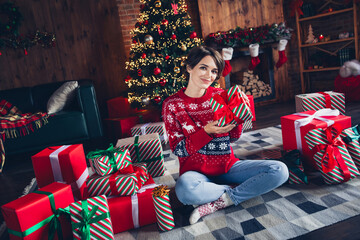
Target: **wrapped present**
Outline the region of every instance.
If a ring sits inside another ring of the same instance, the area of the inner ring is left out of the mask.
[[[296,110],[296,112],[301,112],[313,110],[315,111],[326,108],[334,109],[338,109],[342,115],[345,115],[345,96],[343,93],[339,93],[331,91],[327,91],[325,92],[310,93],[304,94],[300,94],[295,96]]]
[[[104,124],[106,133],[109,138],[112,139],[116,140],[120,138],[129,137],[131,136],[131,128],[138,124],[140,120],[138,116],[127,116],[129,117],[114,118],[110,118],[104,119]]]
[[[73,234],[73,239],[114,239],[114,235],[113,231],[112,224],[110,217],[108,203],[106,197],[103,195],[90,198],[70,204],[70,212]]]
[[[145,162],[149,173],[152,177],[156,177],[164,175],[165,173],[164,159],[162,146],[159,137],[158,133],[153,133],[151,134],[137,136],[129,138],[119,139],[116,144],[116,147],[122,150],[129,149],[131,157],[133,163],[140,162]]]
[[[124,173],[133,172],[131,158],[128,150],[121,151],[118,149],[113,147],[112,143],[109,148],[105,150],[98,150],[90,152],[85,156],[89,160],[91,168],[100,176],[105,176],[118,171],[122,173],[121,169],[125,169],[128,171]]]
[[[157,186],[154,182],[151,176],[144,186],[139,190],[137,194],[131,196],[111,197],[108,198],[108,202],[109,206],[111,219],[113,226],[114,233],[122,232],[127,230],[154,223],[157,221],[156,216],[155,210],[152,197],[152,189]]]
[[[89,196],[94,196],[103,195],[107,196],[118,195],[125,196],[134,194],[138,191],[141,186],[140,176],[138,172],[126,174],[121,174],[118,172],[113,174],[105,176],[100,176],[95,174],[91,176],[91,177],[87,179],[87,189]]]
[[[141,185],[144,185],[148,180],[150,176],[149,175],[146,164],[147,163],[143,163],[139,162],[140,163],[135,163],[133,164],[134,172],[138,171],[139,172]]]
[[[108,114],[109,118],[116,118],[129,117],[134,111],[131,107],[130,103],[129,103],[127,98],[123,97],[118,97],[114,98],[107,100],[107,104]]]
[[[323,128],[331,125],[335,123],[339,123],[343,128],[347,128],[351,126],[351,117],[347,116],[340,115],[339,110],[324,109],[316,111],[310,111],[283,116],[281,118],[282,137],[283,145],[283,150],[291,150],[298,149],[303,156],[304,164],[306,164],[310,167],[317,169],[316,163],[312,159],[313,154],[309,148],[304,138],[305,136],[310,130],[318,128]]]
[[[223,126],[234,123],[236,124],[240,124],[247,120],[252,120],[252,114],[249,101],[245,94],[243,93],[237,85],[231,87],[228,91],[221,94],[217,94],[213,96],[210,100],[211,107],[214,113],[214,120],[219,120],[218,126]]]
[[[301,160],[301,156],[299,150],[295,149],[296,150],[283,151],[285,150],[279,151],[281,150],[265,150],[261,153],[262,158],[272,160],[277,160],[281,161],[287,165],[289,172],[289,177],[288,182],[291,184],[308,184],[308,179],[305,173],[304,172],[304,168]]]
[[[314,160],[324,179],[325,183],[330,184],[334,184],[338,183],[345,182],[360,175],[360,174],[348,151],[347,150],[345,144],[342,140],[340,136],[342,130],[342,126],[336,123],[329,127],[314,129],[308,132],[305,137],[306,141],[315,154],[313,155]]]
[[[250,109],[253,117],[252,116],[252,121],[256,121],[255,108],[254,101],[254,97],[251,95],[246,95],[249,100]]]
[[[167,188],[168,187],[163,185],[161,186],[155,187],[152,193],[155,209],[157,221],[159,228],[163,231],[168,231],[174,228],[175,226],[174,219],[170,203],[169,192],[171,191]]]
[[[63,182],[71,185],[75,198],[80,199],[86,198],[86,180],[89,175],[84,150],[82,144],[75,144],[73,145],[68,145],[49,147],[31,157],[37,183],[39,188],[43,187],[53,182]]]
[[[252,120],[247,120],[243,123],[242,130],[242,131],[251,130],[253,127]]]
[[[45,187],[41,188],[37,191],[28,194],[2,206],[1,209],[9,233],[10,239],[53,239],[56,235],[58,239],[71,239],[71,223],[68,216],[69,212],[69,206],[74,200],[70,185],[55,182],[57,183],[52,183]]]
[[[133,136],[140,135],[144,135],[154,133],[158,133],[162,144],[164,144],[168,143],[168,137],[166,131],[164,122],[156,122],[152,123],[138,124],[131,128],[131,135]]]
[[[341,136],[346,145],[347,149],[351,156],[351,157],[353,160],[358,169],[360,169],[360,125],[356,125],[356,126],[350,128],[344,129],[342,133],[341,132]]]

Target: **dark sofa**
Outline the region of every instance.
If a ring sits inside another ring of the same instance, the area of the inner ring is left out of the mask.
[[[6,156],[15,154],[39,151],[50,146],[56,146],[65,144],[84,143],[89,142],[92,140],[101,138],[103,135],[103,130],[94,87],[91,80],[78,80],[79,87],[75,90],[76,94],[75,99],[69,105],[59,112],[49,116],[47,124],[36,130],[28,135],[10,139],[6,138],[4,144]],[[38,85],[31,87],[24,87],[0,91],[0,99],[4,99],[16,106],[24,113],[47,112],[47,103],[50,97],[65,81]]]

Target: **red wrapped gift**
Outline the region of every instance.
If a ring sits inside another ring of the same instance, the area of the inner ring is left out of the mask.
[[[138,193],[132,196],[112,197],[108,198],[108,202],[110,211],[111,220],[113,227],[114,233],[119,233],[131,229],[150,224],[157,222],[152,196],[152,190],[156,186],[151,176],[144,186],[140,189]]]
[[[254,99],[252,95],[245,95],[248,97],[250,106],[249,106],[253,117],[252,120],[252,121],[256,121],[255,110]]]
[[[351,117],[347,116],[340,115],[339,110],[323,109],[316,111],[308,111],[300,113],[296,113],[289,115],[281,117],[282,138],[283,142],[283,150],[291,150],[298,149],[304,157],[304,162],[316,169],[317,169],[316,164],[313,159],[313,153],[310,149],[304,138],[305,136],[310,130],[318,128],[323,128],[331,125],[335,123],[339,123],[343,128],[347,128],[351,126]]]
[[[114,118],[105,119],[105,122],[106,132],[110,139],[117,139],[131,136],[131,128],[135,126],[135,125],[139,123],[139,117],[137,116],[128,116],[130,117]]]
[[[63,182],[71,185],[75,198],[80,199],[86,198],[86,180],[89,175],[84,152],[83,145],[81,144],[77,144],[73,145],[67,145],[50,147],[43,150],[32,157],[32,162],[37,182],[39,188],[43,187],[53,182]]]
[[[113,98],[107,101],[108,114],[109,118],[117,118],[128,117],[131,115],[133,115],[133,110],[130,105],[127,98],[123,97],[115,97],[117,98]]]
[[[26,195],[2,206],[1,210],[9,232],[10,239],[50,239],[49,236],[50,233],[54,234],[55,238],[53,239],[59,239],[57,234],[61,233],[64,239],[71,239],[72,235],[71,221],[65,216],[68,211],[68,207],[74,200],[70,185],[59,183],[53,183],[32,193]],[[57,224],[50,224],[50,222],[56,221],[60,220],[61,229],[53,229]],[[54,215],[60,214],[59,217]]]

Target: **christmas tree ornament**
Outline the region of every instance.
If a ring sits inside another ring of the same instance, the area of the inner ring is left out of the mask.
[[[161,85],[162,87],[165,86],[166,82],[167,82],[166,79],[163,78],[159,80],[160,87]]]
[[[161,69],[157,67],[154,69],[154,75],[157,75],[161,73]]]
[[[148,83],[148,78],[144,76],[143,76],[141,80],[143,83]]]
[[[174,34],[172,34],[171,37],[172,40],[175,40],[176,39],[176,35]]]
[[[248,68],[250,69],[248,70],[254,70],[256,66],[260,63],[260,60],[258,56],[259,54],[259,44],[250,44],[249,47],[249,49],[251,57],[251,61]]]
[[[179,14],[178,13],[178,5],[175,3],[171,3],[171,5],[175,15]]]
[[[142,23],[145,25],[148,25],[148,20],[146,20]]]
[[[144,52],[141,57],[144,59],[146,58],[146,54]]]
[[[180,67],[176,67],[178,66],[174,67],[174,71],[176,74],[180,73]]]
[[[159,96],[155,96],[154,100],[157,104],[158,103],[161,101],[161,97]]]
[[[197,33],[196,32],[192,32],[190,35],[190,38],[193,39],[197,37]]]
[[[126,79],[125,77],[125,82],[127,82],[131,80],[132,79],[130,75],[127,75]]]
[[[156,56],[157,55],[153,52],[151,55],[151,57],[155,58]]]
[[[160,0],[156,0],[154,5],[155,5],[156,8],[160,8],[162,5],[162,4]]]
[[[181,50],[185,52],[187,50],[187,46],[183,44],[182,46],[181,44]]]
[[[166,55],[165,58],[167,60],[169,60],[170,56],[168,55]]]
[[[146,44],[152,44],[153,42],[153,37],[150,35],[145,35],[144,40]]]
[[[142,70],[140,69],[137,70],[138,76],[142,76]]]
[[[285,49],[288,42],[288,40],[283,39],[279,41],[278,48],[279,58],[276,64],[276,67],[279,68],[285,63],[287,62],[287,56],[285,54]]]
[[[161,37],[163,34],[163,30],[160,29],[160,25],[157,25],[158,32]]]
[[[141,98],[141,102],[145,105],[148,105],[150,101],[150,100],[149,96],[144,96]]]
[[[166,19],[163,19],[161,22],[162,25],[168,25],[169,23],[170,22]]]

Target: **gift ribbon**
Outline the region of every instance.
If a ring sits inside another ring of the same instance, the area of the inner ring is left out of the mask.
[[[162,156],[158,156],[153,158],[147,159],[144,161],[142,159],[140,155],[139,144],[139,136],[137,136],[139,135],[135,136],[134,143],[135,153],[138,160],[138,162],[144,162],[148,163],[160,160],[164,158],[163,154],[160,155]]]
[[[78,227],[81,234],[81,240],[90,240],[90,224],[99,222],[100,221],[110,217],[109,212],[103,213],[97,216],[95,216],[96,211],[98,210],[98,206],[96,205],[93,206],[89,214],[88,208],[88,204],[87,200],[82,200],[84,201],[81,201],[82,206],[82,210],[80,214],[82,217],[82,221],[77,223],[73,223],[72,226],[72,230],[78,229]]]
[[[146,135],[146,130],[147,126],[151,123],[148,123],[144,124],[143,127],[142,125],[140,129],[141,131],[141,135]]]
[[[357,125],[350,129],[352,129],[354,133],[355,134],[351,136],[347,136],[343,138],[343,140],[346,144],[350,144],[353,141],[358,141],[360,144],[360,125]]]
[[[338,148],[338,146],[343,146],[344,142],[339,137],[341,133],[342,129],[341,125],[340,125],[336,123],[336,124],[326,128],[325,131],[327,142],[326,144],[318,144],[314,149],[315,152],[319,152],[320,150],[324,150],[325,152],[321,160],[322,172],[327,173],[331,171],[335,168],[336,162],[336,160],[339,164],[341,170],[343,171],[344,175],[344,182],[348,181],[351,177],[350,172]],[[327,164],[323,163],[327,154],[328,156],[328,160]],[[336,130],[336,134],[333,138],[332,133],[332,129]]]
[[[224,124],[227,124],[234,120],[239,123],[240,119],[230,110],[236,107],[240,104],[244,102],[242,98],[241,99],[240,94],[237,90],[230,98],[227,104],[226,102],[223,97],[222,97],[218,94],[214,95],[213,98],[214,101],[223,106],[214,112],[214,119],[217,120],[221,119],[224,116],[225,120]]]
[[[140,227],[139,222],[139,205],[138,198],[137,194],[131,196],[132,212],[132,217],[134,228],[138,228]],[[139,189],[138,194],[144,192],[148,189],[154,188],[158,186],[157,184],[149,184],[144,186]]]
[[[330,94],[329,94],[325,92],[317,92],[320,94],[324,96],[325,98],[325,108],[331,108],[331,98]]]
[[[112,174],[109,178],[109,183],[111,195],[119,195],[119,192],[116,183],[116,177],[130,177],[130,175],[123,175],[119,172],[118,172],[114,174]],[[140,174],[138,171],[136,172],[135,173],[137,181],[136,185],[139,186],[140,178]]]
[[[55,235],[55,231],[56,233],[57,231],[58,239],[63,239],[62,229],[61,228],[61,224],[59,218],[61,214],[66,214],[68,217],[70,213],[69,208],[70,207],[56,209],[55,204],[53,193],[49,192],[41,191],[34,191],[34,193],[41,194],[43,194],[47,196],[50,202],[51,209],[53,213],[53,215],[52,215],[40,222],[22,232],[13,230],[12,229],[8,229],[9,234],[24,238],[25,237],[31,234],[41,228],[50,223],[48,235],[48,239],[54,239]]]
[[[304,117],[306,118],[304,118],[295,120],[294,122],[295,130],[295,134],[296,138],[297,148],[300,152],[300,153],[304,152],[302,150],[301,133],[300,128],[308,124],[315,119],[320,120],[326,122],[326,123],[328,127],[334,124],[334,121],[329,119],[323,118],[323,116],[336,116],[340,115],[339,110],[336,109],[334,110],[326,108],[327,109],[322,109],[317,111],[313,114],[298,113],[292,114]]]
[[[113,169],[114,172],[116,172],[119,170],[117,165],[115,157],[115,153],[124,154],[125,152],[126,151],[121,151],[115,148],[114,148],[112,144],[110,144],[110,147],[105,150],[99,150],[93,151],[88,153],[86,157],[89,159],[98,158],[98,157],[107,156],[110,164]]]

